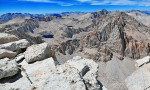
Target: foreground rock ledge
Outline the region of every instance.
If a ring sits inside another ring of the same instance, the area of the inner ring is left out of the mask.
[[[7,89],[21,89],[19,90],[33,89],[33,87],[38,90],[88,90],[99,90],[104,87],[99,85],[99,81],[98,83],[97,78],[98,65],[92,60],[86,59],[79,57],[74,57],[74,58],[68,61],[64,64],[55,66],[54,60],[51,58],[50,58],[30,64],[28,64],[25,60],[21,63],[20,64],[25,70],[25,72],[22,72],[23,77],[22,77],[18,80],[16,82],[10,83],[0,84],[0,88]],[[27,78],[28,76],[28,80]]]
[[[145,65],[141,67],[130,75],[125,81],[127,85],[128,89],[129,90],[150,90],[150,63],[146,64]]]

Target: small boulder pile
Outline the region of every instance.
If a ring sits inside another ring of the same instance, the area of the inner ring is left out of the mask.
[[[19,38],[17,36],[6,33],[0,33],[0,40],[2,40],[2,42],[0,42],[0,73],[1,71],[0,75],[0,79],[16,75],[18,72],[19,70],[18,65],[17,61],[18,62],[24,59],[25,57],[25,60],[29,63],[44,59],[50,57],[50,50],[47,43],[43,43],[38,45],[31,45],[30,47],[30,43],[25,39],[20,39],[19,41]]]
[[[22,53],[22,50],[28,47],[31,44],[25,39],[18,40],[20,39],[14,35],[9,34],[5,33],[0,33],[0,79],[16,75],[18,72],[19,71],[16,61],[14,60],[17,55]]]

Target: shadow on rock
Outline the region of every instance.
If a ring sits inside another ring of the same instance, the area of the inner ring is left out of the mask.
[[[18,80],[23,77],[21,73],[21,71],[19,71],[18,74],[15,75],[11,77],[4,78],[0,80],[0,84],[8,83],[12,83],[17,81]]]

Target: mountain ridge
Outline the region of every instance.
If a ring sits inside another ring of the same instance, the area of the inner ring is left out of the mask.
[[[85,14],[87,13],[85,12],[63,12],[61,13],[51,13],[41,14],[37,14],[23,13],[7,13],[0,16],[0,20],[2,21],[6,21],[11,20],[18,17],[23,17],[21,18],[29,17],[33,17],[40,18],[48,16],[55,16],[60,17],[68,15],[77,14],[82,14],[80,15]]]

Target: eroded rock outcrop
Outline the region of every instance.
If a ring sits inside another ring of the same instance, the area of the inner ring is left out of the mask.
[[[150,32],[149,28],[142,24],[137,21],[132,17],[123,12],[113,12],[115,13],[110,13],[106,15],[102,16],[98,18],[94,21],[93,22],[94,27],[93,28],[94,30],[87,33],[84,37],[80,39],[80,45],[82,45],[82,47],[90,48],[90,49],[94,48],[98,48],[100,50],[97,50],[97,56],[96,54],[94,55],[96,56],[90,55],[94,57],[98,56],[101,57],[105,59],[104,61],[108,61],[111,60],[112,54],[114,52],[119,54],[123,56],[121,57],[127,56],[125,57],[129,57],[133,59],[138,59],[143,57],[149,55],[150,49],[149,40],[149,35],[148,35]],[[102,58],[95,58],[95,60],[99,60]],[[105,51],[105,48],[107,52],[105,53],[102,52]]]
[[[34,29],[39,27],[38,20],[36,19],[24,19],[26,20],[22,23],[20,25],[17,30],[19,33],[25,33],[29,32],[34,33]]]
[[[69,55],[73,54],[74,51],[79,48],[80,44],[79,42],[81,41],[77,39],[72,39],[74,40],[69,40],[65,42],[63,42],[58,46],[56,50],[65,55],[67,54],[71,54]]]

